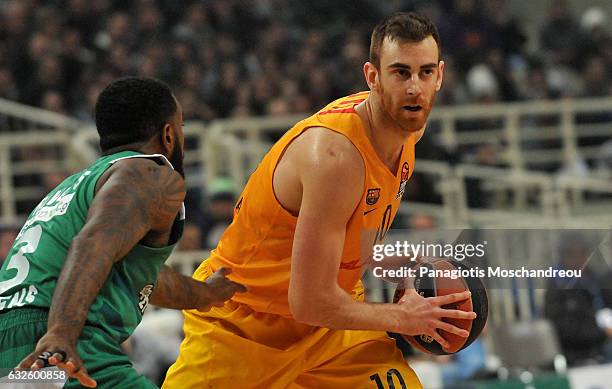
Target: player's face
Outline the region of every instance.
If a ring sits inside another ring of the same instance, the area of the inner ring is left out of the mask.
[[[399,42],[385,39],[381,47],[380,62],[376,84],[382,108],[388,119],[404,131],[411,132],[417,131],[424,127],[435,100],[435,95],[441,86],[444,67],[444,61],[439,61],[438,48],[434,38],[430,36],[419,42]]]

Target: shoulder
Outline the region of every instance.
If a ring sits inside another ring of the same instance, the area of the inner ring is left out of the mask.
[[[302,143],[293,161],[299,176],[304,196],[303,201],[308,200],[331,217],[332,212],[348,216],[353,212],[361,195],[365,179],[365,166],[362,156],[350,140],[343,135],[323,127],[313,127],[297,139]]]
[[[304,132],[301,136],[294,141],[295,145],[292,147],[301,167],[308,169],[329,170],[334,171],[351,170],[358,171],[363,170],[364,166],[363,158],[357,148],[348,137],[340,133],[324,127],[311,127]]]
[[[181,175],[170,167],[164,164],[159,164],[155,160],[147,158],[129,158],[115,162],[100,179],[96,186],[96,193],[103,187],[127,190],[135,194],[139,193],[148,195],[142,197],[148,199],[153,203],[172,201],[182,202],[184,198],[186,189],[185,181]]]

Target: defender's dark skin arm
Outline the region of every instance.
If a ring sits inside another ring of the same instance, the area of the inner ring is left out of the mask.
[[[120,162],[96,195],[90,209],[85,226],[73,241],[54,293],[49,315],[48,332],[61,332],[65,337],[77,341],[91,304],[105,282],[113,264],[126,255],[139,242],[146,236],[153,247],[167,244],[169,231],[185,196],[185,185],[181,176],[167,167],[158,165],[152,161],[144,159],[134,159]]]
[[[201,282],[189,277],[180,274],[169,267],[164,265],[158,276],[158,281],[151,298],[150,302],[155,305],[167,308],[176,309],[196,309],[204,311],[210,309],[211,306],[222,306],[226,300],[233,296],[237,292],[246,292],[247,289],[242,285],[224,278],[226,275],[230,274],[230,269],[226,268],[221,268],[205,281]]]
[[[38,369],[44,367],[44,362],[37,358],[44,350],[55,354],[48,361],[65,370],[72,376],[79,379],[82,385],[95,387],[95,382],[87,374],[75,349],[76,343],[84,325],[90,307],[106,280],[113,264],[124,256],[141,240],[147,245],[158,246],[167,245],[171,227],[185,196],[185,182],[179,174],[166,166],[160,166],[151,160],[137,158],[121,161],[111,167],[100,180],[97,193],[91,205],[85,225],[73,241],[55,289],[49,313],[47,332],[39,341],[35,351],[22,361],[18,367]]]

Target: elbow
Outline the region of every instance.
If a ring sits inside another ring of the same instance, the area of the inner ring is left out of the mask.
[[[293,298],[289,297],[289,305],[290,311],[293,317],[297,322],[310,325],[319,325],[316,315],[313,308],[315,305],[312,301],[310,304],[302,299]]]
[[[293,317],[297,322],[309,325],[327,327],[331,326],[333,321],[331,317],[336,310],[334,307],[333,300],[328,296],[323,296],[319,294],[311,294],[307,296],[299,293],[292,293],[290,289],[289,298],[289,305],[290,311]]]

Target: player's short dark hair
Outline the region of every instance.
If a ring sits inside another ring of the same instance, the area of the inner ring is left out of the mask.
[[[174,97],[169,87],[164,83],[155,79],[129,76],[117,79],[107,86],[98,97],[95,109],[95,120],[100,139],[100,147],[103,152],[112,148],[137,142],[147,141],[159,133],[170,117],[176,113],[177,105]]]
[[[406,42],[419,42],[432,35],[438,47],[438,54],[439,60],[441,55],[441,47],[439,35],[437,28],[433,22],[426,16],[410,12],[399,12],[393,14],[382,21],[374,28],[371,38],[369,61],[379,68],[380,66],[380,52],[383,42],[387,38],[393,41]]]

